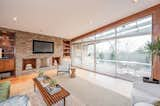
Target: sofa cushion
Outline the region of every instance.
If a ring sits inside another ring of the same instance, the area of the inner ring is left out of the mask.
[[[29,100],[28,96],[23,95],[19,96],[18,95],[16,96],[10,97],[10,98],[4,101],[0,102],[0,106],[28,106],[28,102]]]

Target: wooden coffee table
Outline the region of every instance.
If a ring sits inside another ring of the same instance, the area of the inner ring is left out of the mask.
[[[34,92],[36,90],[36,86],[38,88],[43,98],[47,105],[48,106],[50,106],[57,103],[62,100],[64,101],[64,106],[65,106],[65,98],[70,95],[70,93],[64,89],[64,88],[59,85],[61,87],[61,91],[52,95],[47,92],[47,91],[36,78],[33,79],[34,83]]]

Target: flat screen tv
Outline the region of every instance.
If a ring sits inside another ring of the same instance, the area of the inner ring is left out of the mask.
[[[33,53],[54,53],[54,42],[42,41],[37,40],[33,40]]]

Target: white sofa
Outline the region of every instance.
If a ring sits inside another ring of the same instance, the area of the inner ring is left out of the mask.
[[[137,103],[133,106],[155,106],[153,104],[141,102],[139,103]]]
[[[153,104],[158,101],[160,101],[160,84],[157,84],[145,83],[141,80],[142,81],[137,81],[133,84],[132,95],[132,106],[154,106]]]

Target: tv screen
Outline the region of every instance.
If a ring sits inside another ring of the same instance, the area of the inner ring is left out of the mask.
[[[54,42],[43,41],[33,40],[33,53],[54,53]]]

